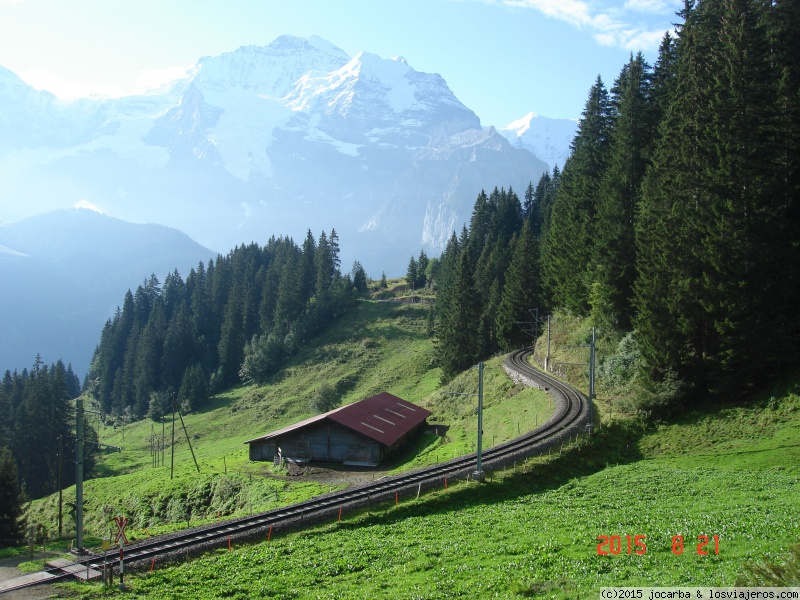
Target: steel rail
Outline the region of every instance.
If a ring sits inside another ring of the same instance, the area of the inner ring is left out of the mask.
[[[475,453],[361,486],[326,494],[310,500],[249,516],[203,526],[138,542],[124,549],[125,564],[138,563],[158,556],[187,554],[204,550],[233,539],[240,540],[264,535],[273,528],[279,527],[283,530],[294,529],[333,518],[340,508],[357,508],[418,492],[440,486],[445,479],[469,478],[476,465]],[[532,352],[531,348],[509,353],[504,362],[504,368],[515,381],[546,390],[553,397],[554,411],[551,417],[539,427],[514,439],[489,448],[482,453],[482,462],[486,468],[495,470],[526,458],[563,442],[574,433],[582,431],[588,415],[588,402],[583,394],[571,386],[531,366],[527,360]],[[99,570],[102,566],[102,558],[96,555],[76,560],[76,564],[87,565]],[[115,549],[104,563],[114,568],[119,566],[120,561]]]

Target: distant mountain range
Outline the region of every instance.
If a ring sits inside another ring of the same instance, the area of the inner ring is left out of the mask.
[[[267,46],[248,46],[219,56],[202,58],[188,77],[150,94],[116,99],[88,99],[66,102],[34,89],[8,70],[0,69],[0,220],[7,222],[82,201],[128,222],[156,222],[180,229],[204,245],[224,253],[240,242],[264,242],[273,234],[302,238],[309,227],[315,235],[335,227],[341,240],[343,269],[358,258],[372,277],[402,274],[409,259],[423,248],[432,256],[439,253],[450,234],[468,220],[479,190],[511,186],[520,193],[555,162],[562,164],[577,123],[530,115],[502,130],[482,126],[479,117],[457,99],[440,75],[417,72],[401,58],[386,59],[364,52],[352,57],[324,39],[282,36]]]
[[[532,112],[502,128],[499,132],[518,148],[526,149],[548,164],[551,172],[556,165],[561,170],[570,154],[571,143],[576,133],[578,123],[575,119],[554,119],[540,116]]]
[[[191,267],[241,243],[265,243],[271,235],[288,235],[301,242],[309,228],[316,237],[335,228],[339,236],[343,271],[358,259],[373,278],[403,275],[409,259],[421,250],[438,256],[451,233],[469,220],[479,190],[511,186],[520,194],[546,170],[565,161],[577,122],[528,115],[502,129],[482,126],[479,117],[457,99],[440,75],[417,72],[401,58],[386,59],[364,52],[352,57],[323,39],[282,36],[267,46],[248,46],[219,56],[202,58],[187,77],[146,95],[113,99],[83,99],[67,102],[31,87],[0,66],[0,224],[0,359],[0,370],[29,367],[38,352],[47,364],[60,358],[84,375],[103,326],[125,295],[153,272],[161,279],[176,267],[185,277]],[[58,210],[76,206],[98,207],[113,218],[86,210]]]
[[[134,290],[154,273],[162,283],[167,274],[177,269],[183,278],[201,261],[205,263],[216,255],[177,230],[158,225],[135,225],[88,210],[71,209],[52,212],[0,227],[0,332],[0,372],[31,367],[38,352],[47,365],[60,359],[72,364],[76,374],[85,375],[105,322],[123,302],[125,291]]]

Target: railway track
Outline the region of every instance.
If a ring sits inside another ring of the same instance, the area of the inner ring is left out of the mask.
[[[195,528],[166,536],[145,540],[126,547],[124,551],[125,564],[140,563],[159,557],[176,557],[206,550],[237,540],[268,537],[275,530],[287,531],[334,518],[340,509],[370,506],[375,503],[407,496],[442,486],[445,481],[469,478],[476,468],[476,453],[361,486],[327,494],[304,502],[250,516]],[[491,447],[482,453],[482,466],[488,470],[496,470],[555,446],[577,432],[583,432],[588,415],[588,402],[581,392],[530,365],[527,361],[531,349],[525,349],[509,354],[504,361],[504,369],[514,381],[546,390],[553,397],[554,411],[551,417],[539,427],[510,441]],[[77,564],[97,570],[102,568],[103,556],[93,555],[76,560]],[[45,582],[52,582],[70,575],[62,574],[49,579],[1,590],[0,593]],[[106,564],[119,568],[119,554],[115,551],[109,554]]]

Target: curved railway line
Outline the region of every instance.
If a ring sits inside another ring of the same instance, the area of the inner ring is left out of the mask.
[[[210,549],[237,540],[260,538],[266,539],[274,530],[287,531],[335,518],[341,508],[349,509],[370,506],[375,503],[417,494],[422,491],[441,487],[444,481],[468,478],[476,469],[476,453],[400,475],[384,478],[376,482],[328,494],[303,502],[250,516],[204,526],[141,541],[126,547],[124,551],[125,564],[140,563],[159,557],[177,557]],[[509,354],[504,361],[504,369],[515,382],[546,390],[554,399],[554,412],[547,422],[527,433],[510,441],[493,446],[482,453],[482,464],[486,470],[495,470],[541,452],[562,442],[577,432],[582,432],[587,420],[589,407],[586,397],[576,389],[533,367],[526,361],[532,350],[524,349]],[[0,590],[1,593],[34,585],[62,580],[73,575],[53,571],[48,579],[25,583]],[[91,555],[74,561],[83,568],[102,569],[103,556]],[[107,564],[118,570],[120,561],[117,551],[108,554]]]

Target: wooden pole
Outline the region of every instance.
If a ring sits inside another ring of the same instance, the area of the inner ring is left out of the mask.
[[[199,465],[198,464],[189,438],[187,429],[186,429],[181,413],[180,408],[178,408],[178,414],[180,418],[181,424],[185,433],[186,438],[198,473],[200,473]]]

